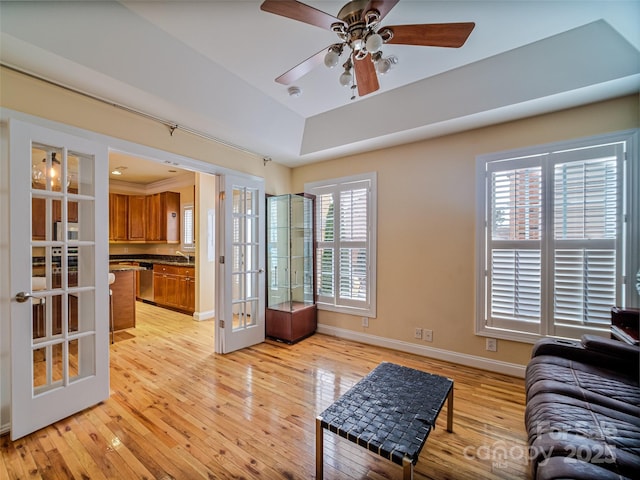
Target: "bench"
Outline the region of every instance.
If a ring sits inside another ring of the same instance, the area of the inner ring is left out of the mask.
[[[453,421],[453,380],[384,361],[318,416],[316,420],[316,479],[321,480],[323,476],[324,458],[324,433],[325,429],[377,454],[403,467],[403,479],[408,480],[413,478],[413,468],[430,432],[434,427],[437,418],[447,400],[447,431],[452,433]]]

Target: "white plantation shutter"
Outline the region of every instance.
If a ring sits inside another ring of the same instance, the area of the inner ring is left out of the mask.
[[[524,338],[528,335],[549,335],[576,338],[585,333],[608,333],[612,306],[621,305],[624,264],[621,253],[624,249],[623,181],[625,142],[620,141],[604,144],[535,152],[527,156],[507,158],[496,155],[488,159],[479,158],[479,173],[484,177],[482,207],[478,211],[482,218],[480,286],[482,294],[478,308],[479,331],[488,330],[525,334],[506,338]]]
[[[610,325],[610,308],[616,304],[617,249],[620,227],[618,220],[621,216],[621,187],[618,164],[622,154],[621,144],[557,153],[552,156],[553,170],[553,233],[549,254],[553,256],[553,301],[554,335],[573,336],[572,332],[587,329],[608,329]]]
[[[183,249],[195,249],[194,214],[194,209],[193,205],[189,204],[183,207],[182,229],[183,233],[182,246]]]
[[[351,177],[307,185],[305,191],[316,196],[316,271],[317,299],[319,308],[375,317],[375,174],[367,174],[361,176]]]
[[[539,157],[533,157],[512,162],[507,170],[503,164],[493,165],[489,172],[490,180],[490,226],[488,243],[489,247],[490,269],[488,273],[489,295],[489,315],[492,325],[534,332],[539,329],[541,302],[541,246],[542,224],[542,169],[539,165]]]
[[[540,316],[540,296],[541,282],[540,249],[493,249],[492,253],[491,290],[491,314],[494,319],[520,320],[538,323]]]
[[[339,268],[340,275],[339,286],[339,295],[341,300],[346,303],[357,302],[367,302],[367,253],[368,219],[367,211],[368,199],[368,188],[365,186],[340,192],[340,245]]]
[[[334,195],[331,191],[330,193],[317,194],[316,199],[316,260],[316,273],[317,277],[316,281],[318,302],[324,302],[331,301],[335,296],[335,247],[334,224],[335,220],[334,211]]]

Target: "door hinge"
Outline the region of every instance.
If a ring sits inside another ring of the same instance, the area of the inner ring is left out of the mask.
[[[219,327],[221,328],[225,328],[225,322],[224,320],[220,320],[219,323]]]
[[[225,262],[225,258],[224,256],[220,256],[219,258],[219,262],[220,264],[224,264]]]
[[[219,200],[223,201],[223,199],[224,201],[226,196],[224,191],[223,191],[219,193]]]

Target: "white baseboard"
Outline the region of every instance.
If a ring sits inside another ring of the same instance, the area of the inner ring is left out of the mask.
[[[489,359],[482,357],[455,352],[388,338],[363,333],[326,325],[318,324],[317,332],[328,335],[355,341],[362,343],[383,347],[459,364],[467,366],[509,375],[524,379],[526,366],[512,363]]]
[[[211,311],[199,312],[194,312],[193,315],[194,320],[199,321],[209,320],[214,318],[215,316],[215,310],[209,310]]]
[[[10,424],[8,423],[0,426],[0,435],[10,434]]]

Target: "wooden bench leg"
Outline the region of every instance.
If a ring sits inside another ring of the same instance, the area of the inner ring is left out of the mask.
[[[410,458],[406,456],[403,459],[403,480],[413,480],[413,464]]]
[[[448,395],[447,412],[447,431],[452,433],[453,429],[453,407],[454,389],[452,384],[450,391]]]
[[[316,420],[316,480],[323,480],[323,438],[322,417],[317,417]]]

